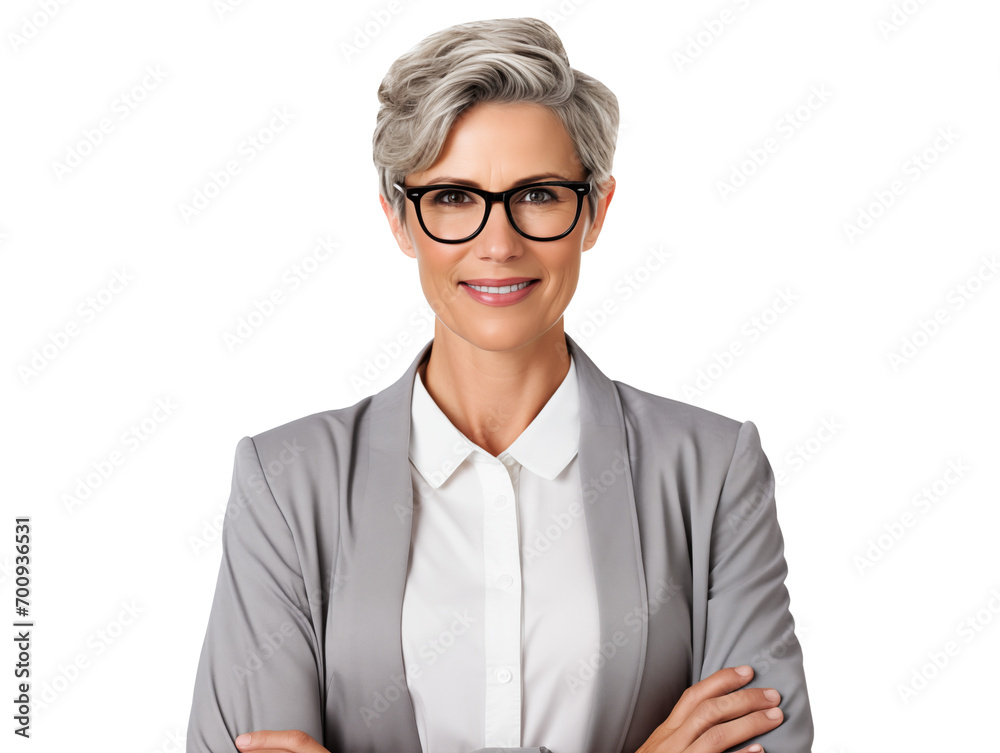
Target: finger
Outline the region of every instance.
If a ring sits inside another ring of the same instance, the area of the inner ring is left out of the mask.
[[[703,738],[713,742],[720,739],[723,734],[729,735],[721,747],[705,749],[722,751],[747,740],[760,732],[752,731],[764,723],[764,719],[773,723],[767,730],[781,723],[781,711],[776,708],[781,696],[773,689],[745,688],[714,698],[708,698],[698,705],[677,730],[672,739],[683,748]],[[766,712],[777,712],[777,721],[766,716]],[[749,719],[740,724],[735,723]]]
[[[236,746],[242,751],[261,753],[329,753],[329,751],[308,734],[300,730],[260,730],[249,733],[244,733],[237,737],[235,741]]]
[[[662,726],[669,730],[674,730],[680,727],[700,704],[707,699],[721,696],[740,688],[753,678],[753,668],[748,665],[724,668],[701,680],[685,690]]]
[[[710,699],[722,696],[737,690],[752,679],[754,671],[748,664],[721,669],[686,689],[674,706],[667,718],[654,731],[647,742],[657,745],[674,736],[701,704]],[[689,726],[685,735],[684,746],[688,744],[704,731],[704,728],[693,727]]]
[[[779,708],[774,707],[766,710],[757,711],[727,722],[715,725],[702,734],[689,748],[690,753],[722,753],[732,747],[775,728],[783,722],[783,714]],[[760,744],[754,744],[748,748],[761,748]]]

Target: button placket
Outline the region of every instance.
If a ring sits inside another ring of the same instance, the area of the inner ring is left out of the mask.
[[[486,577],[485,612],[486,713],[484,729],[486,747],[519,747],[521,738],[521,673],[520,669],[522,608],[519,537],[515,491],[510,472],[505,463],[492,459],[477,465],[483,485],[484,564]]]

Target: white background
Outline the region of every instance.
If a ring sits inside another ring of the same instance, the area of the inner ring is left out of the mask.
[[[0,232],[4,494],[0,556],[4,623],[13,623],[13,517],[32,516],[33,691],[36,702],[30,742],[13,737],[13,641],[3,640],[3,750],[172,751],[182,737],[221,552],[218,539],[237,440],[306,414],[348,405],[393,383],[432,334],[414,262],[397,250],[379,206],[370,150],[378,84],[392,60],[434,30],[479,17],[535,15],[557,27],[574,66],[604,81],[619,97],[623,124],[614,169],[618,186],[600,242],[589,253],[565,326],[608,377],[755,424],[780,482],[776,496],[790,573],[787,582],[804,654],[819,753],[995,749],[1000,590],[997,554],[997,331],[1000,291],[997,273],[999,5],[985,0],[800,2],[506,2],[502,5],[442,2],[272,2],[15,2],[1,12]],[[244,342],[228,348],[225,338],[276,288],[286,299]],[[211,176],[232,159],[241,169],[218,191]],[[181,211],[200,191],[214,197],[193,217]],[[320,238],[338,246],[328,260],[310,262]],[[275,109],[290,113],[283,131],[265,134]],[[119,460],[106,479],[94,474],[115,451]],[[615,312],[598,324],[592,315],[610,298]],[[257,134],[271,142],[257,151],[245,140]]]

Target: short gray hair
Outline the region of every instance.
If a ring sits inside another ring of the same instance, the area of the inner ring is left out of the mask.
[[[513,18],[478,21],[456,25],[430,35],[393,63],[378,88],[379,107],[373,139],[373,159],[379,175],[379,189],[401,219],[405,219],[405,196],[393,187],[394,182],[402,183],[407,174],[428,169],[436,160],[456,118],[468,107],[481,102],[532,103],[547,106],[560,118],[594,187],[589,195],[592,217],[611,172],[619,123],[618,98],[603,83],[571,67],[560,38],[551,26],[536,18]]]

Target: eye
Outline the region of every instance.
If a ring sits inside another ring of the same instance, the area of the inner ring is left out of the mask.
[[[557,197],[553,191],[547,188],[539,187],[534,187],[526,190],[518,196],[518,201],[523,203],[532,204],[542,204],[557,200]]]
[[[431,193],[431,199],[433,203],[438,205],[457,206],[474,203],[474,199],[467,193],[463,191],[454,189],[445,189]]]

